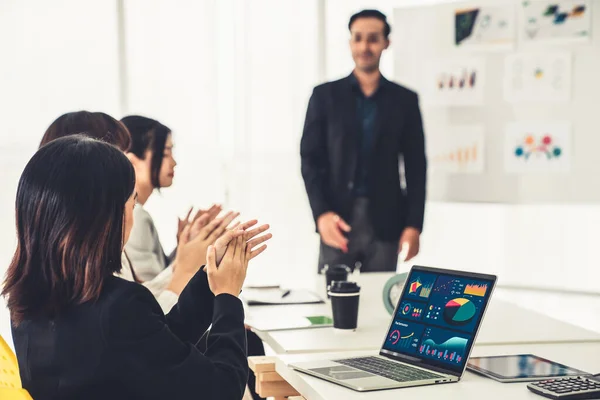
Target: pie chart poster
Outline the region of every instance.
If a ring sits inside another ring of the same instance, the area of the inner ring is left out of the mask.
[[[486,282],[460,278],[451,278],[440,275],[430,296],[429,303],[424,312],[424,322],[455,330],[471,333],[474,331],[481,316],[484,301],[488,294],[489,287]],[[477,291],[472,289],[477,287]]]

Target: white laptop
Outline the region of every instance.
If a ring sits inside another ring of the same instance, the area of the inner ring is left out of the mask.
[[[496,282],[497,276],[419,266],[414,266],[410,272],[395,310],[382,346],[378,355],[352,358],[345,358],[290,364],[292,368],[358,391],[367,391],[455,382],[459,381],[464,371]]]

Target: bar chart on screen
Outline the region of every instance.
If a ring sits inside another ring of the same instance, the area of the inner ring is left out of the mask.
[[[425,357],[455,364],[463,363],[467,347],[468,339],[448,331],[434,328],[426,328],[423,338],[418,350],[418,353]]]

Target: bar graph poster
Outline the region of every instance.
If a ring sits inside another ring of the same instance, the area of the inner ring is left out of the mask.
[[[483,126],[456,126],[450,128],[445,132],[432,138],[430,142],[429,156],[430,166],[432,173],[449,174],[480,174],[484,172],[485,164],[485,132]]]
[[[424,84],[424,102],[430,105],[445,106],[478,106],[483,104],[484,100],[485,78],[485,60],[482,58],[473,58],[430,60],[424,69],[424,76],[423,80]]]
[[[506,173],[566,173],[570,171],[572,150],[570,124],[566,121],[557,121],[555,122],[516,122],[506,125],[505,148],[504,154],[505,168]]]
[[[506,101],[513,103],[529,102],[558,103],[565,103],[571,100],[571,69],[572,65],[571,54],[567,52],[549,52],[551,53],[527,54],[514,54],[506,57],[505,62],[504,93]]]
[[[472,50],[511,50],[514,46],[516,35],[516,9],[511,3],[510,5],[493,5],[469,8],[456,9],[454,15],[455,37],[455,43],[456,47]]]
[[[527,0],[521,2],[519,13],[519,38],[521,42],[535,44],[564,42],[588,42],[591,38],[591,28],[592,24],[591,13],[592,0]]]

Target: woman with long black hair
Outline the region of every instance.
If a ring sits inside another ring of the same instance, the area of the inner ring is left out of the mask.
[[[248,372],[243,307],[238,297],[245,278],[248,261],[262,252],[265,246],[254,249],[263,239],[253,237],[258,230],[244,231],[254,220],[220,237],[207,253],[206,267],[198,270],[183,290],[171,312],[165,316],[152,294],[143,286],[114,276],[122,268],[121,253],[131,230],[135,200],[135,175],[132,165],[120,150],[106,143],[79,134],[55,140],[40,148],[25,167],[17,189],[16,212],[18,246],[8,270],[2,293],[7,299],[13,330],[13,337],[23,385],[36,400],[57,399],[240,399],[243,395]],[[197,251],[186,245],[189,240],[189,226],[183,231],[177,258],[183,264],[202,264]],[[203,353],[194,346],[212,323],[207,350]]]

